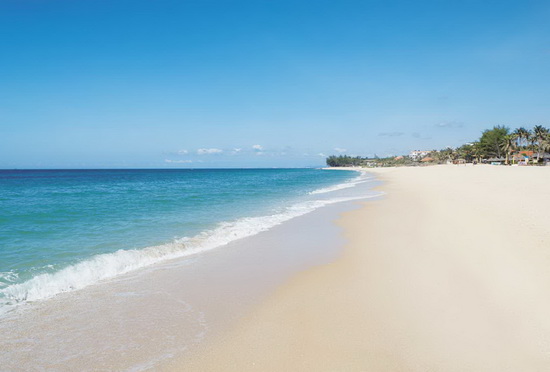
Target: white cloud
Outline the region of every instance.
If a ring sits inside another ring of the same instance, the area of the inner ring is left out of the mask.
[[[165,159],[164,161],[167,163],[191,163],[194,161],[190,160],[177,160]]]
[[[262,146],[258,144],[254,145],[251,147],[255,150],[259,151],[263,150],[263,146]]]
[[[236,155],[242,152],[242,149],[240,148],[234,148],[230,153],[230,155]]]
[[[337,147],[333,149],[337,152],[342,153],[343,153],[347,151],[347,149],[341,148],[340,148]]]
[[[188,150],[183,149],[178,151],[177,152],[178,155],[183,155],[188,154]]]
[[[323,153],[318,153],[317,155],[321,157],[325,157],[327,156]]]
[[[218,154],[223,152],[223,150],[215,148],[202,148],[197,150],[197,154],[200,155],[214,154]]]

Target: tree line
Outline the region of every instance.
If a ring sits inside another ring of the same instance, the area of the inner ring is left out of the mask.
[[[508,127],[502,126],[496,126],[490,129],[484,131],[478,141],[463,145],[455,149],[450,148],[442,150],[445,156],[448,160],[455,160],[461,158],[469,162],[474,160],[479,162],[493,158],[504,159],[505,164],[510,164],[511,159],[514,154],[524,151],[531,151],[535,154],[534,163],[538,164],[546,152],[550,152],[550,130],[540,125],[536,125],[530,131],[523,126],[512,131]]]
[[[364,164],[365,158],[362,158],[358,156],[357,157],[353,157],[345,155],[336,156],[332,155],[333,156],[329,156],[326,160],[326,164],[331,167],[335,167],[356,166],[360,166]]]
[[[383,158],[376,158],[353,157],[345,155],[335,156],[329,156],[326,160],[327,165],[332,167],[351,166],[380,166],[413,165],[418,164],[418,161],[441,163],[462,159],[467,162],[484,162],[494,158],[503,159],[506,164],[510,164],[513,155],[521,152],[532,151],[534,155],[532,163],[539,164],[543,158],[545,153],[550,152],[550,130],[544,126],[538,125],[529,130],[523,127],[512,130],[504,126],[496,126],[483,132],[478,140],[455,148],[447,148],[440,150],[433,150],[423,159],[412,159],[407,156],[403,156]]]

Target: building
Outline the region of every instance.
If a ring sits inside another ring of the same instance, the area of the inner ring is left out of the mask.
[[[413,160],[419,160],[423,158],[431,152],[432,151],[418,150],[414,150],[409,153],[409,157]]]
[[[550,165],[550,153],[546,153],[540,152],[542,153],[535,153],[534,157],[533,158],[533,163],[537,164],[537,158],[539,159],[538,164]]]
[[[487,162],[492,165],[501,165],[505,163],[506,159],[503,157],[494,157],[487,159]]]
[[[520,151],[514,154],[513,154],[511,158],[511,162],[514,164],[525,165],[531,162],[535,162],[534,152],[532,151]]]

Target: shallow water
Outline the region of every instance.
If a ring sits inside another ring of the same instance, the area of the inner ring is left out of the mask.
[[[176,356],[181,357],[221,334],[226,328],[295,272],[314,265],[331,261],[339,254],[343,241],[336,226],[332,222],[340,212],[353,208],[354,201],[377,196],[371,189],[377,183],[365,176],[361,182],[349,187],[324,186],[331,189],[326,192],[327,200],[340,200],[344,202],[328,204],[277,224],[254,235],[232,241],[220,248],[160,262],[104,280],[76,291],[61,293],[47,300],[35,301],[18,307],[0,319],[1,348],[0,365],[2,370],[144,370],[157,368]]]
[[[253,235],[295,216],[308,212],[333,201],[324,190],[333,187],[345,187],[357,177],[356,172],[333,172],[315,169],[249,169],[245,170],[102,170],[0,171],[0,312],[18,303],[43,299],[64,292],[80,288],[163,260],[187,255],[217,247],[239,238]]]

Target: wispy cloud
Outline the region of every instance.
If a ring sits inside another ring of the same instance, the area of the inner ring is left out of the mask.
[[[257,151],[261,151],[263,150],[263,146],[262,146],[258,144],[254,145],[253,144],[252,149],[253,149]]]
[[[441,128],[461,128],[465,125],[461,122],[453,121],[444,121],[436,124],[435,126]]]
[[[219,154],[223,152],[223,150],[216,148],[202,148],[197,150],[197,154],[200,155]]]
[[[414,138],[418,139],[427,140],[431,139],[431,137],[430,136],[422,135],[422,134],[418,132],[414,132],[410,135]]]
[[[327,156],[323,153],[318,153],[317,155],[320,157],[325,157]]]
[[[347,151],[347,149],[341,148],[340,148],[337,147],[333,149],[337,152],[342,153],[343,153]]]
[[[179,155],[184,155],[188,154],[188,150],[184,149],[180,150],[178,150],[177,153]]]
[[[179,160],[165,159],[164,161],[167,163],[193,163],[193,161],[191,160]]]
[[[379,135],[377,136],[388,137],[398,137],[403,135],[405,133],[403,132],[381,132],[377,134]]]
[[[230,154],[233,155],[234,155],[238,154],[242,152],[242,148],[233,148],[235,149],[231,150]]]

